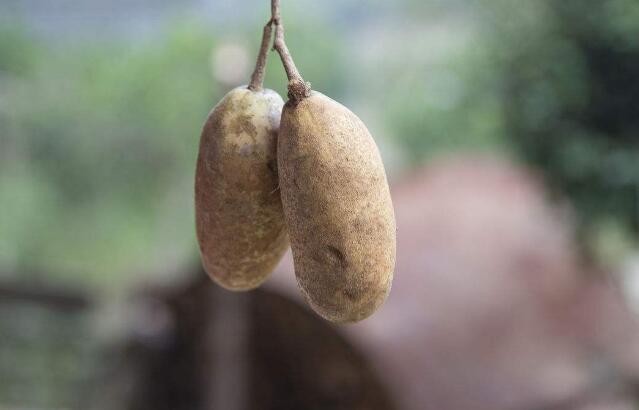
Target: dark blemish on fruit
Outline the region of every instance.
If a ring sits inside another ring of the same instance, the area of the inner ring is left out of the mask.
[[[360,293],[362,293],[354,289],[350,288],[343,288],[342,293],[348,300],[353,301],[357,301],[360,297]]]
[[[236,134],[240,134],[243,132],[247,134],[254,139],[257,137],[257,129],[251,120],[251,116],[247,115],[239,115],[233,119],[229,127],[231,133]]]
[[[329,245],[326,248],[327,253],[326,251],[328,257],[331,262],[344,268],[346,267],[347,263],[345,255],[337,248],[333,246]]]

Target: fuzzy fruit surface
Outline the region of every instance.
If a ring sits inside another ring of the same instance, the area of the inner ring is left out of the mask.
[[[230,91],[210,113],[202,131],[196,170],[195,198],[196,229],[203,266],[211,278],[220,285],[231,290],[249,290],[258,286],[270,275],[289,245],[278,186],[277,163],[277,135],[280,123],[283,100],[277,93],[271,90],[252,91],[243,86]]]
[[[382,305],[390,290],[395,262],[395,218],[384,167],[377,147],[368,130],[358,117],[344,106],[318,92],[313,93],[295,104],[289,102],[284,107],[278,143],[278,163],[283,206],[292,246],[295,272],[299,285],[312,308],[323,317],[334,322],[354,322],[366,318]]]

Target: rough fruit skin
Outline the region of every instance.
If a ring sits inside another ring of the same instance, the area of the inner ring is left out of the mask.
[[[220,285],[231,290],[248,290],[259,286],[275,268],[288,246],[288,238],[285,227],[282,206],[278,188],[277,163],[277,136],[283,103],[282,98],[273,90],[252,91],[244,87],[238,87],[227,94],[210,113],[202,131],[196,170],[195,198],[196,229],[203,266],[211,278]]]
[[[303,99],[296,104],[289,102],[284,106],[278,143],[278,161],[282,201],[292,247],[295,271],[299,286],[313,309],[324,318],[339,323],[359,321],[371,315],[384,301],[390,290],[395,262],[396,229],[393,208],[384,168],[376,144],[362,121],[347,108],[318,92],[312,92],[311,96]]]

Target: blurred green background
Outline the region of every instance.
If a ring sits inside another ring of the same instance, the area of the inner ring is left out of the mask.
[[[192,181],[199,129],[207,113],[228,89],[248,80],[268,7],[267,2],[240,2],[232,7],[221,2],[188,3],[183,6],[112,3],[107,13],[71,2],[38,10],[18,7],[20,1],[4,3],[0,40],[0,197],[3,205],[0,221],[0,274],[42,271],[99,288],[116,287],[132,279],[133,272],[155,271],[168,265],[177,266],[194,256]],[[379,142],[392,176],[443,152],[478,150],[513,154],[545,171],[551,184],[575,201],[585,223],[586,234],[615,235],[623,245],[636,239],[638,224],[639,167],[638,140],[639,4],[631,0],[544,1],[519,3],[496,0],[461,1],[343,2],[296,2],[284,7],[289,45],[305,77],[319,90],[348,105],[366,121]],[[285,80],[277,58],[270,58],[266,85],[285,95]],[[94,20],[75,27],[85,14]]]
[[[163,278],[196,258],[192,189],[199,132],[209,110],[231,88],[248,81],[269,7],[266,1],[129,2],[34,1],[10,0],[0,2],[0,279],[14,281],[50,281],[84,289],[99,297],[117,296],[135,284]],[[287,42],[304,77],[318,90],[347,105],[366,122],[381,149],[392,182],[433,157],[456,152],[481,152],[509,156],[538,170],[558,195],[573,202],[583,245],[607,265],[619,265],[638,248],[639,220],[639,3],[635,0],[549,0],[527,1],[488,0],[318,1],[284,1],[283,16],[287,29]],[[265,85],[285,95],[285,78],[279,60],[271,53]]]

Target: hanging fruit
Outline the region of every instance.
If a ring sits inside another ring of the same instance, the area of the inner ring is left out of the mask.
[[[225,95],[210,113],[202,131],[196,170],[195,191],[196,230],[203,266],[211,278],[220,285],[231,290],[248,290],[259,286],[271,273],[288,247],[288,240],[284,224],[281,200],[278,190],[277,161],[277,137],[283,103],[282,99],[275,91],[263,88],[264,72],[273,25],[269,22],[264,29],[263,40],[255,70],[249,85],[236,88]]]
[[[215,281],[230,289],[250,289],[260,284],[275,266],[287,246],[287,230],[290,237],[296,279],[307,301],[318,314],[330,321],[342,323],[359,321],[369,316],[382,305],[390,291],[395,263],[396,228],[392,203],[384,167],[377,146],[363,122],[347,108],[310,87],[301,76],[285,43],[279,0],[271,0],[272,18],[265,27],[264,38],[270,38],[272,26],[275,30],[273,47],[279,54],[288,78],[288,102],[282,107],[282,100],[273,91],[260,91],[262,85],[237,89],[228,94],[211,114],[202,134],[196,182],[196,219],[204,266]],[[262,77],[269,41],[264,39],[253,79]]]

